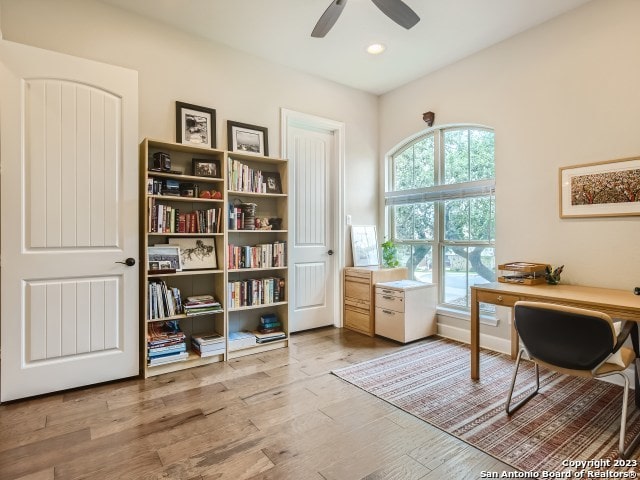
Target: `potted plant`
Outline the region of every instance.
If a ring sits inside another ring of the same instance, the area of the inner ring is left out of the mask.
[[[398,266],[399,262],[397,258],[397,248],[393,241],[387,240],[381,244],[382,248],[382,266],[386,268],[394,268]]]

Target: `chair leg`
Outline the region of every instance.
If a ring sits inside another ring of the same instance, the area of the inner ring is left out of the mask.
[[[522,406],[537,394],[539,390],[539,367],[537,363],[535,363],[536,386],[534,391],[525,398],[516,404],[511,407],[511,401],[516,380],[517,374],[523,354],[525,350],[521,349],[518,354],[515,367],[513,372],[511,384],[505,408],[507,414],[510,415]]]
[[[619,446],[619,456],[623,459],[628,459],[631,453],[633,452],[640,442],[640,434],[635,437],[625,449],[626,426],[628,401],[629,381],[626,375],[621,372],[617,372],[624,379],[624,389],[623,394],[621,416]]]

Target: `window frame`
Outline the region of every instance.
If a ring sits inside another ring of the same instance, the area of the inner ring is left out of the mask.
[[[438,307],[459,312],[470,312],[470,306],[462,306],[444,302],[445,294],[445,282],[444,253],[447,247],[468,247],[481,246],[493,248],[495,261],[496,248],[495,229],[495,131],[491,127],[473,124],[458,124],[454,125],[445,125],[424,130],[406,139],[389,152],[386,156],[387,161],[384,203],[385,228],[386,236],[399,246],[408,245],[411,249],[415,245],[431,245],[432,279],[438,282]],[[494,136],[494,178],[445,185],[445,151],[444,138],[445,132],[456,130],[477,130],[491,132]],[[446,240],[444,227],[445,217],[445,204],[446,200],[480,197],[489,196],[493,209],[492,226],[490,232],[495,233],[487,240]],[[394,161],[403,151],[432,135],[434,144],[434,186],[394,191],[396,171]],[[394,206],[403,204],[408,205],[422,202],[434,201],[434,211],[433,240],[399,240],[396,235]],[[416,201],[393,203],[394,198],[408,196],[415,197]],[[425,194],[434,200],[424,200]],[[477,190],[478,194],[470,193]]]

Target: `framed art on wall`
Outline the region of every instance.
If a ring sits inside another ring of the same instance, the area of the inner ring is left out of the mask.
[[[176,101],[176,143],[186,144],[211,148],[216,148],[216,110],[209,108]]]
[[[227,147],[229,151],[250,154],[268,156],[268,132],[267,128],[228,120],[227,123]]]
[[[354,266],[370,266],[379,265],[379,256],[377,238],[376,226],[372,225],[353,225],[351,228],[351,234],[352,250]]]
[[[559,172],[560,190],[560,218],[585,217],[620,216],[640,215],[640,157],[629,158],[565,167],[561,167]]]

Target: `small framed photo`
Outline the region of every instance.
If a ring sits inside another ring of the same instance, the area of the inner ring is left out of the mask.
[[[200,238],[173,238],[169,239],[169,243],[179,248],[180,252],[182,268],[185,270],[212,269],[217,269],[217,263],[215,243],[215,239],[210,237]]]
[[[227,120],[227,147],[229,151],[264,156],[268,156],[268,128]]]
[[[209,108],[176,101],[176,143],[186,144],[200,146],[210,148],[216,148],[216,110]]]
[[[175,245],[163,244],[164,245],[152,246],[147,247],[148,257],[148,269],[151,270],[173,269],[176,271],[182,271],[182,266],[179,246]]]
[[[265,193],[269,193],[280,194],[282,193],[282,188],[280,176],[279,172],[266,172],[262,172],[263,177],[263,181],[266,189]]]
[[[640,157],[635,157],[560,168],[560,218],[585,217],[624,216],[640,215]]]
[[[192,173],[194,176],[205,177],[217,178],[221,178],[220,162],[217,160],[202,159],[198,159],[194,158],[192,161]]]
[[[351,229],[351,233],[352,251],[354,266],[370,266],[379,265],[379,256],[377,238],[376,226],[372,225],[363,225],[361,226],[353,225]]]

